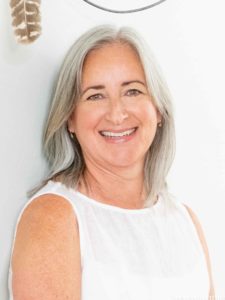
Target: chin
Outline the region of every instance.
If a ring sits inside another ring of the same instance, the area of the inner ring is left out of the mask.
[[[108,162],[109,164],[119,168],[123,168],[130,167],[140,164],[141,165],[143,165],[144,161],[144,157],[142,156],[136,157],[138,156],[116,155],[118,156],[113,156]]]

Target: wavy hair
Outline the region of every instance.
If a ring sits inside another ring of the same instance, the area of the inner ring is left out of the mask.
[[[133,29],[129,27],[122,27],[118,29],[110,25],[102,25],[93,28],[79,37],[72,46],[66,56],[61,68],[51,104],[44,135],[43,146],[44,154],[49,164],[49,176],[43,181],[42,186],[50,179],[60,181],[68,187],[76,188],[85,168],[85,162],[82,154],[82,150],[76,138],[71,138],[67,128],[67,122],[77,103],[81,94],[81,81],[82,71],[85,59],[92,50],[100,48],[107,44],[118,42],[128,44],[135,50],[139,57],[145,73],[148,89],[152,96],[152,100],[156,106],[162,117],[162,127],[158,127],[153,141],[146,155],[145,166],[145,185],[148,195],[145,205],[151,205],[156,195],[163,192],[169,195],[167,190],[166,177],[172,163],[174,157],[175,147],[175,135],[173,115],[173,110],[169,91],[160,69],[148,45],[138,33]]]

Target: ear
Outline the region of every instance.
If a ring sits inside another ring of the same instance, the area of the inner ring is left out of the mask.
[[[74,133],[75,133],[75,115],[74,111],[73,111],[69,118],[67,122],[67,127],[69,132]]]

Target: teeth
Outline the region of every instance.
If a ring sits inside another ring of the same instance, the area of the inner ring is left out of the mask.
[[[116,132],[118,133],[107,131],[103,131],[99,132],[104,136],[111,137],[118,137],[127,136],[133,133],[136,129],[137,128],[135,128],[122,132]]]

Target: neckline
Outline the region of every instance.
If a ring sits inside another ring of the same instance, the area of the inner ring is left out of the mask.
[[[91,198],[75,189],[71,188],[67,188],[64,184],[58,181],[57,182],[55,181],[50,180],[50,182],[54,184],[58,184],[60,186],[69,190],[72,194],[76,195],[83,200],[93,205],[104,208],[105,209],[115,211],[131,214],[140,214],[154,211],[160,207],[162,203],[162,196],[159,192],[157,202],[153,205],[149,207],[141,208],[137,209],[133,209],[125,208],[109,204],[101,202],[95,199]]]

